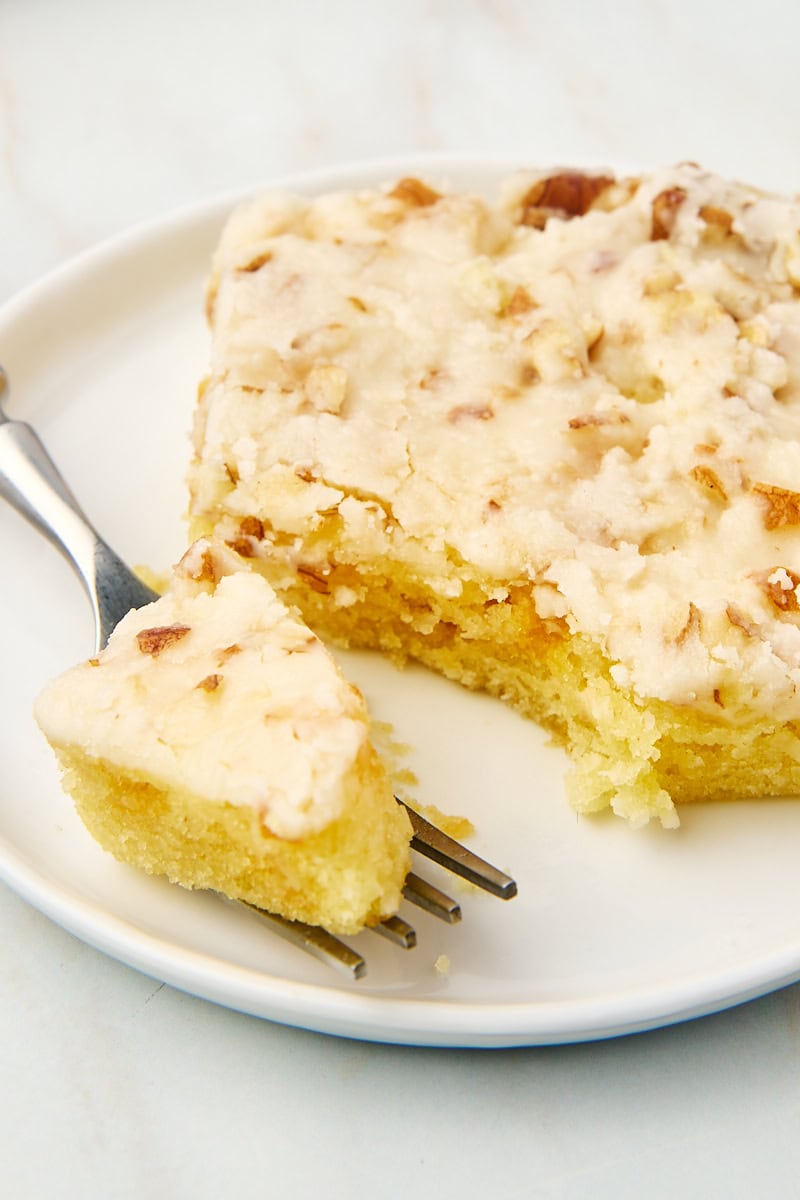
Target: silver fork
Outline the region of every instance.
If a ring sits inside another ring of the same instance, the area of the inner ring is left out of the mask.
[[[95,624],[95,652],[102,650],[115,626],[127,612],[156,600],[158,594],[144,584],[106,543],[90,522],[33,428],[27,423],[9,418],[2,409],[2,397],[8,389],[7,375],[0,365],[0,494],[60,550],[80,578],[92,607]],[[457,842],[404,803],[412,825],[412,848],[460,877],[502,899],[510,899],[517,894],[516,881]],[[243,901],[235,902],[255,912],[284,938],[356,980],[366,975],[366,962],[359,953],[324,929],[278,916]],[[407,900],[450,924],[462,919],[459,904],[425,879],[412,872],[406,877],[403,893]],[[374,927],[374,931],[407,950],[416,945],[416,930],[397,914]]]

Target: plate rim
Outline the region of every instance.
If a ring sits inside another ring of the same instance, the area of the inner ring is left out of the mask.
[[[242,966],[171,943],[69,891],[30,866],[4,836],[0,840],[0,877],[11,889],[55,923],[102,953],[188,993],[257,1017],[327,1034],[393,1044],[479,1048],[564,1044],[605,1039],[660,1028],[729,1008],[790,985],[800,979],[800,946],[764,953],[755,961],[717,971],[699,986],[696,981],[630,990],[626,996],[550,1001],[479,1002],[393,997],[345,990],[333,984],[308,983]],[[401,174],[450,173],[500,177],[501,173],[540,168],[524,166],[528,156],[502,155],[413,154],[368,158],[283,175],[244,187],[222,191],[139,222],[84,249],[30,283],[0,305],[0,339],[13,340],[14,326],[24,323],[39,306],[141,246],[222,221],[235,204],[266,190],[290,190],[308,194],[348,187],[369,186]],[[617,163],[617,171],[631,169]]]

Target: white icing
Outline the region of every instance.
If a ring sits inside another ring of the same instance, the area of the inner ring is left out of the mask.
[[[203,540],[195,544],[176,569],[170,590],[154,603],[125,616],[98,659],[74,667],[48,686],[36,702],[36,718],[49,740],[59,745],[79,745],[86,754],[142,775],[160,785],[185,790],[211,800],[252,807],[269,830],[284,838],[301,838],[322,829],[342,812],[344,778],[368,735],[364,706],[357,692],[345,682],[323,645],[279,600],[263,578],[243,568],[242,559],[216,544]],[[187,625],[190,630],[156,654],[141,650],[137,636],[142,630]],[[221,576],[216,584],[201,578],[204,560]]]
[[[753,484],[800,491],[800,206],[682,164],[618,188],[583,217],[551,219],[543,230],[517,224],[519,201],[536,177],[509,180],[498,206],[459,194],[416,208],[382,191],[305,200],[266,196],[232,217],[217,253],[212,288],[216,295],[212,371],[192,482],[194,513],[213,513],[220,494],[220,462],[236,463],[240,482],[224,501],[231,512],[267,515],[289,560],[321,511],[338,511],[345,554],[395,558],[430,571],[431,555],[455,554],[498,586],[531,582],[542,616],[562,615],[572,630],[595,639],[640,697],[720,707],[720,690],[734,694],[731,717],[739,704],[788,719],[800,717],[800,652],[795,609],[778,607],[760,580],[800,575],[800,526],[767,527],[768,502]],[[683,191],[670,236],[652,240],[654,201],[672,188]],[[458,590],[433,571],[429,586],[446,596]],[[272,256],[259,270],[239,271],[266,248]],[[298,480],[296,465],[312,469],[315,481]]]

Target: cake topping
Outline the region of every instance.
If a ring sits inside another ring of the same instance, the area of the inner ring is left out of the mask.
[[[411,177],[402,178],[395,186],[389,194],[394,198],[419,207],[427,207],[434,204],[441,198],[439,193],[418,179]]]
[[[549,215],[564,217],[582,216],[589,210],[594,202],[614,181],[613,177],[602,174],[592,175],[575,171],[565,171],[536,181],[521,199],[521,224],[542,229]]]
[[[770,579],[779,562],[789,579],[800,575],[800,355],[800,206],[683,163],[633,180],[569,171],[524,173],[508,181],[497,204],[420,181],[312,199],[268,195],[233,214],[218,250],[210,291],[215,297],[213,362],[198,421],[197,460],[191,474],[192,514],[246,552],[238,522],[256,512],[265,523],[264,539],[250,539],[250,553],[338,603],[357,594],[356,582],[340,586],[322,531],[334,526],[344,560],[401,562],[444,596],[479,579],[487,590],[519,588],[551,619],[594,641],[638,697],[696,705],[735,721],[738,703],[780,719],[800,719],[800,629],[790,601],[782,607]],[[236,269],[268,250],[273,257],[262,271]]]
[[[784,488],[762,483],[755,483],[752,490],[767,501],[763,522],[768,530],[772,530],[787,526],[794,526],[800,524],[800,493]]]
[[[189,625],[173,624],[169,626],[161,626],[139,630],[136,636],[137,644],[141,652],[156,657],[171,645],[185,637],[191,631]]]
[[[216,691],[222,681],[223,677],[220,673],[213,673],[206,676],[196,685],[198,689],[209,692]]]
[[[124,617],[99,658],[101,670],[82,663],[51,683],[37,701],[37,718],[54,745],[82,744],[87,756],[109,761],[171,787],[214,800],[223,795],[230,804],[251,806],[264,827],[281,838],[298,838],[320,830],[340,814],[341,782],[369,735],[363,698],[343,678],[319,640],[279,601],[269,585],[220,543],[202,538],[178,564],[169,589],[157,601]],[[213,573],[198,571],[198,564],[213,563]]]
[[[669,238],[674,228],[679,209],[686,199],[687,193],[683,187],[670,187],[661,192],[652,200],[651,240],[655,241]]]

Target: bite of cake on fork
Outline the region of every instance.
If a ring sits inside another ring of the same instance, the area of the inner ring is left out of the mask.
[[[75,569],[91,599],[96,629],[94,654],[47,686],[37,701],[36,717],[58,758],[65,784],[85,825],[100,844],[124,862],[192,888],[211,889],[259,911],[284,936],[357,978],[365,972],[364,958],[333,936],[373,928],[408,949],[416,943],[415,931],[397,912],[403,897],[450,922],[459,918],[458,904],[411,871],[411,850],[418,850],[493,894],[510,899],[517,885],[394,798],[390,774],[370,741],[370,723],[364,698],[344,677],[324,645],[235,550],[213,539],[198,539],[182,557],[163,596],[143,584],[94,530],[30,425],[4,417],[0,408],[0,492],[59,547]]]

